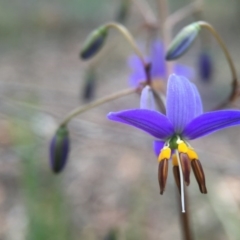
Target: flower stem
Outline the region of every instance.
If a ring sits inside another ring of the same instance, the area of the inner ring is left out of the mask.
[[[164,103],[162,99],[159,95],[157,91],[156,90],[152,88],[153,95],[156,103],[161,113],[166,114],[166,108]]]
[[[185,196],[185,200],[186,206],[185,205],[186,211],[184,214],[179,211],[179,218],[181,226],[182,232],[182,236],[184,240],[193,240],[193,237],[191,229],[190,219],[188,205],[188,196],[187,191],[184,192]],[[179,193],[177,189],[176,193],[178,197],[177,199],[179,200]],[[181,209],[181,205],[182,204],[178,204],[180,211]],[[177,202],[179,203],[179,201]]]
[[[169,11],[168,1],[166,0],[160,0],[158,1],[159,5],[160,21],[160,26],[162,34],[164,46],[165,49],[169,44],[171,39],[171,36],[172,28],[167,28],[165,23],[166,23],[168,17]],[[172,72],[172,63],[168,62],[166,62],[167,76]]]
[[[180,179],[181,196],[181,203],[182,209],[182,213],[185,213],[185,206],[184,191],[184,184],[183,175],[182,168],[179,155],[179,153],[176,149],[176,154],[178,162],[179,167]]]
[[[142,62],[145,67],[147,64],[142,53],[138,47],[133,37],[126,27],[123,26],[123,25],[113,22],[111,22],[104,25],[108,28],[114,28],[120,32],[130,44],[134,50],[137,55],[138,55]]]
[[[160,21],[160,27],[163,34],[164,36],[164,28],[165,30],[164,26],[166,21],[167,20],[169,11],[168,4],[167,0],[160,0],[158,1],[159,5]]]
[[[75,109],[67,115],[65,119],[61,122],[60,126],[64,126],[65,125],[73,118],[80,114],[93,108],[103,104],[110,101],[129,95],[137,91],[137,89],[127,89],[120,91],[116,93],[108,95],[109,96],[104,97],[90,103],[83,106],[81,106]]]
[[[200,26],[205,28],[210,31],[215,38],[219,44],[222,50],[223,51],[229,66],[231,71],[232,77],[232,89],[230,94],[227,100],[220,104],[216,109],[220,109],[226,105],[226,104],[235,100],[238,94],[238,83],[236,70],[232,59],[226,47],[216,30],[208,23],[203,21],[200,21],[198,22]]]
[[[148,3],[144,0],[132,0],[132,1],[143,17],[146,25],[153,28],[156,28],[157,24],[157,20],[155,15]]]
[[[178,10],[167,17],[165,24],[165,28],[172,28],[178,23],[191,14],[198,12],[200,12],[202,9],[202,2],[200,1],[195,1]]]
[[[135,52],[139,57],[144,67],[145,75],[146,73],[147,82],[151,83],[151,78],[150,74],[151,64],[150,64],[146,62],[142,53],[138,47],[133,37],[126,27],[125,27],[122,25],[114,22],[111,22],[104,25],[108,28],[114,28],[118,30],[126,39],[130,44],[134,50]]]

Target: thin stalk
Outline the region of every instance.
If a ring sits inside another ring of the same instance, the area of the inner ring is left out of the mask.
[[[63,126],[67,124],[70,120],[80,114],[89,110],[105,103],[122,97],[125,96],[129,95],[137,91],[137,89],[126,89],[121,91],[120,91],[116,93],[108,95],[109,96],[104,97],[90,103],[83,106],[81,106],[75,109],[67,115],[65,119],[60,123],[60,126]]]
[[[169,10],[168,1],[166,0],[158,0],[159,5],[160,21],[160,26],[162,34],[164,46],[165,49],[168,46],[171,40],[171,35],[172,29],[170,28],[166,28],[165,24],[167,20],[169,14]],[[166,62],[167,76],[172,72],[172,63],[168,62]]]
[[[227,100],[220,104],[216,109],[220,109],[222,108],[230,102],[234,101],[238,95],[238,86],[237,73],[232,59],[228,51],[226,46],[223,42],[221,38],[215,29],[208,23],[203,21],[200,21],[198,22],[200,26],[205,28],[210,31],[213,36],[214,36],[221,48],[225,56],[231,71],[232,77],[232,89],[230,94]]]
[[[156,90],[152,88],[153,95],[156,103],[161,113],[166,114],[166,109],[165,105],[163,101]]]
[[[98,65],[103,64],[104,60],[105,61],[109,59],[106,57],[116,47],[119,42],[119,38],[117,36],[112,42],[106,45],[104,49],[101,50],[95,57],[90,59],[88,62],[89,66],[92,67],[96,68],[97,66]],[[133,35],[136,37],[141,33],[144,27],[145,26],[140,26],[137,30],[133,32]]]
[[[138,47],[133,37],[130,32],[129,32],[127,28],[120,24],[112,22],[111,22],[104,25],[108,28],[114,28],[120,32],[130,44],[134,50],[137,55],[138,55],[142,62],[145,67],[147,64],[142,53]]]
[[[186,211],[183,215],[183,213],[181,213],[181,205],[182,204],[178,204],[179,208],[179,219],[181,223],[182,235],[184,240],[193,240],[193,236],[192,236],[190,220],[188,205],[188,198],[187,191],[184,192],[185,196],[185,201],[186,205],[185,207]],[[179,193],[177,189],[176,193],[179,197]],[[179,201],[177,202],[179,203]]]
[[[195,1],[184,7],[169,15],[166,20],[165,24],[165,28],[169,29],[170,28],[172,29],[174,26],[185,18],[194,13],[199,12],[202,10],[202,2],[200,1]]]
[[[144,0],[131,0],[137,8],[143,17],[146,25],[151,27],[156,28],[157,24],[157,20],[155,15],[148,3]]]
[[[160,17],[160,21],[159,23],[163,36],[164,34],[164,26],[169,14],[169,9],[167,0],[158,0],[159,10]]]
[[[178,162],[179,167],[180,179],[181,195],[181,201],[182,213],[185,213],[185,206],[184,191],[184,186],[183,173],[181,164],[179,154],[179,153],[176,149],[176,154]]]

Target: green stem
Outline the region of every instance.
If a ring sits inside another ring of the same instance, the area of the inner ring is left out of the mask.
[[[163,36],[164,34],[164,27],[166,20],[167,20],[169,11],[168,4],[167,0],[160,0],[158,1],[159,5],[160,21],[160,26]]]
[[[139,11],[144,19],[146,25],[155,28],[157,25],[157,20],[155,15],[148,3],[147,1],[143,0],[131,0]]]
[[[165,23],[166,23],[168,17],[169,11],[168,1],[166,0],[159,0],[158,3],[159,3],[160,21],[160,26],[162,33],[163,41],[165,49],[169,44],[171,39],[171,36],[172,28],[167,28]],[[167,76],[172,72],[172,63],[168,62],[166,62]]]
[[[199,12],[202,10],[202,2],[200,1],[195,1],[178,10],[167,17],[165,24],[165,28],[170,29],[168,28],[173,28],[174,26],[185,18],[194,13]]]
[[[161,113],[166,114],[166,108],[161,98],[156,90],[152,88],[153,95],[156,103]]]
[[[151,65],[145,61],[144,56],[138,47],[133,37],[126,27],[123,26],[123,25],[113,22],[111,22],[104,25],[108,28],[114,28],[118,30],[126,39],[130,44],[134,50],[135,52],[139,57],[143,65],[145,72],[147,80],[148,83],[152,82],[151,81],[150,71]]]
[[[99,99],[83,106],[81,106],[75,109],[67,115],[65,119],[61,122],[60,126],[63,126],[67,124],[70,120],[78,115],[91,109],[98,106],[110,101],[129,95],[137,91],[136,89],[127,89],[123,90],[113,94],[107,96]]]
[[[238,95],[238,86],[237,73],[232,59],[226,47],[216,30],[208,23],[203,21],[199,21],[199,26],[203,27],[210,31],[211,33],[215,38],[219,44],[225,56],[231,71],[232,77],[232,90],[227,100],[220,104],[217,108],[218,109],[220,109],[230,102],[234,101]]]
[[[142,62],[145,67],[147,64],[142,53],[138,47],[133,37],[126,27],[123,26],[123,25],[113,22],[111,22],[104,25],[108,28],[114,28],[120,32],[130,44],[134,50],[137,55],[138,55]]]

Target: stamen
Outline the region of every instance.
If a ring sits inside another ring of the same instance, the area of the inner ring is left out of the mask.
[[[173,154],[172,157],[172,162],[173,166],[178,166],[178,162],[176,154]]]
[[[199,159],[197,154],[194,150],[193,148],[189,148],[187,154],[190,159],[191,160],[195,159]]]
[[[180,196],[181,194],[180,179],[179,168],[179,166],[173,166],[173,173],[175,181],[176,184],[179,191]]]
[[[167,146],[166,146],[163,148],[162,149],[159,155],[158,160],[159,162],[165,159],[170,159],[171,153],[171,149]]]
[[[181,163],[182,170],[185,182],[187,186],[190,184],[190,175],[191,167],[190,160],[187,154],[185,153],[180,152],[179,155]]]
[[[176,154],[178,162],[179,168],[180,178],[181,194],[181,199],[182,211],[184,214],[185,210],[185,206],[184,191],[184,185],[183,174],[181,164],[178,150],[176,150]]]
[[[180,194],[181,194],[180,180],[180,176],[178,162],[176,154],[173,154],[172,156],[173,172],[174,178]]]
[[[181,164],[183,174],[185,182],[187,186],[190,184],[190,168],[191,170],[190,164],[190,160],[188,155],[187,154],[187,153],[189,149],[187,145],[183,140],[179,139],[178,138],[177,144],[178,142],[178,147],[177,147],[179,154],[179,156]]]
[[[205,181],[205,177],[203,169],[199,160],[197,159],[195,159],[191,161],[191,163],[194,174],[199,186],[200,192],[204,194],[207,194],[207,190]]]
[[[178,140],[178,151],[181,153],[187,153],[188,149],[188,148],[185,142],[184,142],[180,140],[179,142]]]
[[[165,189],[167,179],[168,171],[168,161],[170,158],[171,154],[171,150],[168,145],[167,145],[163,147],[159,155],[158,159],[159,163],[158,174],[158,178],[160,190],[160,194],[162,195]]]
[[[168,159],[164,159],[159,162],[158,177],[160,190],[160,194],[162,195],[165,189],[167,179],[168,171]]]
[[[205,181],[205,177],[203,169],[198,157],[197,153],[195,152],[193,148],[190,147],[188,150],[187,154],[191,161],[191,165],[196,179],[199,186],[200,192],[204,194],[208,193],[207,192],[206,184]]]

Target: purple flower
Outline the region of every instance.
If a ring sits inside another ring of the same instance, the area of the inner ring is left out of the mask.
[[[159,175],[160,193],[163,194],[167,178],[168,165],[169,159],[172,159],[174,176],[177,186],[181,192],[183,212],[184,210],[184,197],[183,192],[184,183],[189,186],[190,180],[189,178],[191,165],[195,175],[199,188],[202,193],[207,193],[204,174],[200,161],[196,153],[188,141],[193,140],[204,136],[227,127],[240,125],[240,111],[234,110],[222,110],[203,113],[201,99],[197,89],[194,84],[187,79],[173,74],[169,78],[167,87],[166,102],[166,116],[159,112],[145,109],[135,109],[109,113],[108,116],[109,119],[130,125],[140,129],[159,139],[154,141],[154,150],[158,156],[159,164]]]
[[[160,80],[162,79],[167,80],[167,73],[165,57],[165,52],[164,47],[161,41],[157,40],[156,40],[151,44],[151,49],[150,56],[145,59],[151,63],[151,77],[153,81],[156,80]],[[129,78],[129,82],[130,86],[134,87],[138,86],[140,82],[142,82],[146,81],[146,77],[144,68],[142,63],[138,56],[134,55],[130,57],[128,62],[130,67],[132,70],[132,72]],[[175,64],[174,67],[173,71],[175,74],[184,76],[191,79],[192,78],[194,74],[192,69],[186,66],[179,64]]]

